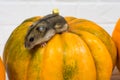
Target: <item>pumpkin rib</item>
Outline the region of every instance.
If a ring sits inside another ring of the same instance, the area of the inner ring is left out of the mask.
[[[91,51],[93,58],[95,62],[97,73],[97,80],[110,80],[112,72],[112,66],[113,68],[111,57],[108,51],[105,46],[99,38],[98,38],[94,35],[88,32],[84,31],[79,31],[79,33],[78,33],[80,36],[86,43],[89,47],[89,48]],[[108,64],[110,65],[105,65]]]
[[[30,59],[29,62],[28,66],[27,67],[27,74],[26,79],[30,80],[35,79],[36,80],[40,78],[41,65],[42,61],[42,54],[44,51],[44,50],[42,47],[41,49],[37,50],[39,49],[35,49],[34,51],[31,51],[33,52],[29,54],[32,54]],[[37,53],[37,54],[36,55],[36,53]],[[34,72],[34,73],[33,74],[33,72]],[[32,78],[31,79],[31,77],[32,77]]]
[[[6,49],[8,50],[4,51],[4,56],[3,54],[4,58],[5,59],[7,59],[7,63],[6,60],[4,60],[5,64],[8,64],[8,65],[10,69],[11,67],[9,64],[10,62],[11,64],[11,60],[14,59],[16,59],[13,61],[18,61],[19,64],[15,63],[17,64],[12,64],[12,66],[15,66],[13,68],[20,64],[22,60],[23,62],[24,60],[23,59],[21,60],[21,59],[22,57],[19,58],[20,60],[16,60],[17,58],[15,58],[20,56],[16,56],[13,58],[8,56],[13,54],[9,54],[9,52],[14,53],[15,52],[14,48],[15,50],[15,46],[17,45],[16,49],[18,48],[18,50],[19,50],[23,51],[22,50],[24,51],[18,54],[22,54],[26,53],[26,54],[30,52],[26,50],[25,49],[23,44],[24,42],[24,37],[20,37],[22,36],[25,36],[26,32],[25,32],[32,23],[33,22],[27,22],[22,24],[20,26],[14,30],[7,43],[5,47],[5,49]],[[25,70],[23,72],[26,73],[24,74],[18,74],[20,75],[18,76],[16,75],[13,80],[15,79],[16,80],[16,76],[19,80],[19,78],[26,79],[27,75],[24,75],[27,74],[27,69],[29,69],[25,66],[29,66],[28,65],[30,61],[30,55],[28,58],[27,57],[25,62],[27,63],[20,66],[18,67],[21,69],[17,70],[14,70],[19,72],[17,73],[21,73],[22,71],[23,70],[21,70],[23,66]],[[20,36],[19,37],[18,36],[18,35],[16,35],[14,34],[19,34],[21,32],[22,29],[23,33],[24,34],[19,35]],[[22,39],[23,42],[20,43],[19,48],[18,45],[17,44],[21,41],[18,40]],[[8,71],[10,72],[14,74],[13,71]],[[14,44],[13,46],[14,41],[15,43],[16,41],[16,45]],[[17,39],[15,40],[14,40],[16,37],[18,37]],[[10,46],[9,50],[7,49],[9,45],[9,48]],[[14,76],[13,74],[12,76]],[[21,77],[22,76],[24,77]]]
[[[68,33],[64,33],[62,34],[62,38],[63,40],[61,41],[65,41],[66,45],[68,46],[66,47],[70,50],[67,50],[66,54],[68,58],[68,60],[66,59],[67,62],[65,62],[69,65],[72,65],[73,67],[73,63],[75,66],[75,64],[72,60],[75,56],[75,60],[77,60],[77,64],[79,65],[78,70],[76,70],[78,74],[77,76],[77,74],[71,78],[69,79],[76,80],[96,80],[96,72],[94,62],[92,58],[92,56],[90,52],[88,47],[87,46],[85,42],[84,44],[84,42],[78,35],[71,33],[70,33],[66,32]],[[69,39],[74,38],[74,40],[72,41]],[[86,75],[86,71],[87,73],[87,78]],[[68,77],[67,80],[69,80]],[[64,79],[66,80],[66,78]]]
[[[62,68],[63,62],[62,64],[63,54],[62,41],[60,37],[60,35],[55,35],[48,43],[45,47],[45,50],[43,54],[44,54],[43,57],[42,67],[41,74],[41,80],[57,80],[55,79],[59,80],[63,80],[62,73]]]

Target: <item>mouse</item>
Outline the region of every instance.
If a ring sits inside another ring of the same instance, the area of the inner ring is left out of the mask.
[[[43,18],[33,23],[29,28],[25,37],[25,43],[24,41],[25,48],[29,49],[33,49],[36,45],[41,45],[41,47],[45,46],[45,45],[55,34],[59,34],[63,32],[68,30],[68,25],[65,19],[63,19],[65,18],[57,14],[50,14],[43,17]]]

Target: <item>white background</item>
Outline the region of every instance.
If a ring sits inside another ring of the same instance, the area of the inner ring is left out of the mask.
[[[2,57],[3,52],[4,48],[4,46],[8,38],[13,30],[23,21],[27,18],[31,17],[36,16],[42,15],[43,16],[47,14],[51,13],[52,9],[55,8],[59,8],[60,12],[61,15],[66,16],[75,16],[75,17],[87,19],[95,22],[100,25],[111,35],[114,28],[115,24],[120,17],[120,0],[30,0],[0,0],[0,56]]]

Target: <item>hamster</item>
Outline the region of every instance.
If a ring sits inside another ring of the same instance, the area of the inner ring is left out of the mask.
[[[63,19],[65,18],[57,14],[50,14],[46,16],[32,24],[27,33],[25,37],[25,44],[24,42],[25,48],[30,49],[34,48],[36,45],[41,45],[41,46],[43,45],[52,38],[55,34],[65,32],[63,31],[67,31],[68,27],[68,25],[65,19]]]

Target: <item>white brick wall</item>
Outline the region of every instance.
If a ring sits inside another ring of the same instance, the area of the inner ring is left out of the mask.
[[[57,2],[58,1],[63,2],[67,1],[68,2],[73,2],[77,1],[82,2],[92,2],[90,1],[97,2],[120,2],[120,0],[0,0],[1,1],[5,1],[3,2],[8,1],[53,1]]]
[[[75,17],[88,19],[95,22],[100,25],[111,35],[112,32],[116,22],[120,16],[120,0],[28,0],[0,0],[0,55],[1,57],[3,52],[4,46],[5,44],[12,31],[13,31],[16,26],[18,26],[21,22],[27,18],[35,16],[43,15],[43,16],[50,13],[53,8],[59,8],[60,10],[61,15],[66,16],[75,16]],[[49,1],[51,2],[48,2]]]
[[[0,54],[1,56],[3,52],[3,48],[5,43],[8,38],[8,37],[14,28],[20,24],[21,22],[27,18],[35,16],[44,15],[51,13],[52,9],[55,8],[59,8],[60,10],[61,15],[66,16],[74,16],[79,18],[83,18],[91,20],[102,26],[110,34],[112,33],[113,29],[114,26],[116,21],[120,18],[120,3],[115,3],[97,2],[90,2],[92,3],[86,2],[83,3],[79,2],[70,2],[72,1],[67,2],[63,2],[58,0],[58,3],[57,1],[45,2],[38,1],[38,2],[27,1],[13,2],[6,2],[7,0],[5,1],[0,1],[0,34]],[[99,1],[101,0],[97,0],[95,1]],[[109,0],[111,1],[113,0]]]

